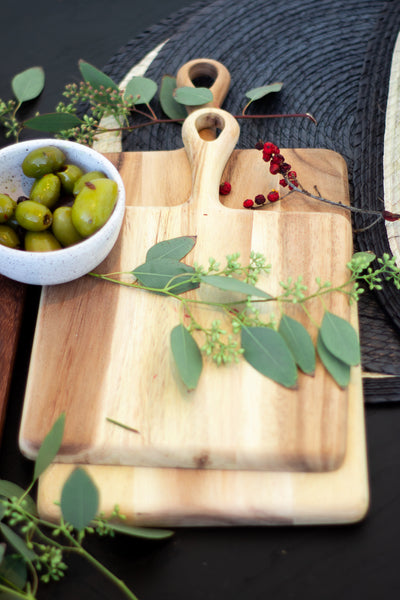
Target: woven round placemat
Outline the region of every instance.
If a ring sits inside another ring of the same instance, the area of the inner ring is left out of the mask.
[[[160,83],[165,73],[174,75],[183,63],[193,58],[206,57],[218,60],[227,66],[232,76],[231,89],[222,107],[234,114],[240,113],[246,101],[245,93],[248,89],[280,80],[285,84],[280,94],[272,94],[254,104],[248,112],[269,114],[311,112],[317,120],[317,125],[304,118],[281,118],[241,121],[240,148],[251,148],[258,139],[269,139],[283,147],[319,147],[335,150],[345,158],[348,168],[351,199],[358,202],[366,186],[382,183],[381,155],[369,147],[368,128],[377,124],[377,113],[372,118],[369,103],[373,81],[380,81],[376,94],[383,94],[389,83],[391,56],[400,18],[400,3],[396,1],[368,0],[286,0],[284,12],[275,3],[264,0],[249,0],[245,3],[234,0],[215,0],[191,5],[150,29],[121,48],[105,67],[105,71],[118,83],[150,49],[167,40],[144,74]],[[386,303],[374,294],[366,293],[360,305],[360,329],[364,370],[400,375],[400,338],[397,329],[398,325],[382,307]],[[122,140],[122,150],[167,150],[182,147],[180,125],[160,124],[126,133]],[[372,162],[360,166],[360,159],[367,146]],[[384,123],[385,101],[380,98],[379,109]],[[382,246],[375,243],[369,247],[380,255]],[[161,109],[154,100],[153,107],[161,115]]]
[[[383,162],[386,120],[386,111],[392,65],[392,57],[400,29],[400,3],[390,2],[383,10],[370,37],[361,74],[357,106],[354,115],[354,125],[353,204],[360,208],[381,210],[385,207]],[[400,292],[390,283],[382,282],[382,290],[374,293],[374,305],[372,299],[360,314],[365,326],[365,332],[369,328],[368,334],[364,334],[374,355],[370,359],[371,364],[382,364],[384,373],[400,374]],[[356,233],[356,243],[361,250],[373,250],[379,257],[386,253],[391,254],[385,222],[381,221],[373,227]],[[371,217],[361,214],[354,217],[355,231],[367,228],[371,221]],[[384,337],[384,343],[373,343],[379,337]]]

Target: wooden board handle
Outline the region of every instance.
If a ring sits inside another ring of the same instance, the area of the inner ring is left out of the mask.
[[[239,138],[240,128],[235,118],[224,110],[215,108],[204,108],[193,112],[185,121],[182,128],[182,138],[192,171],[192,193],[189,202],[194,205],[198,206],[199,210],[206,210],[211,207],[215,209],[215,205],[219,203],[219,187],[225,166]],[[203,139],[200,134],[203,129],[214,129],[220,132],[216,139],[210,140]]]
[[[215,60],[203,58],[189,61],[182,66],[177,73],[176,82],[177,87],[196,87],[193,81],[198,78],[203,77],[209,77],[214,80],[209,89],[213,94],[213,101],[203,105],[201,107],[195,106],[187,106],[186,108],[189,114],[199,108],[214,107],[220,108],[229,90],[231,78],[228,69],[221,63]]]

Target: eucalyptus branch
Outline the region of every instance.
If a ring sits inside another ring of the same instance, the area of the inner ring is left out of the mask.
[[[4,539],[2,555],[0,559],[0,590],[9,593],[11,597],[29,600],[36,600],[40,580],[44,583],[61,580],[67,568],[64,558],[66,554],[74,553],[87,561],[95,567],[97,571],[107,578],[130,600],[137,600],[135,595],[120,578],[115,575],[82,546],[86,534],[114,535],[115,531],[121,531],[121,525],[114,524],[113,519],[124,519],[116,505],[110,516],[106,519],[102,513],[98,514],[99,494],[95,484],[84,470],[78,467],[68,477],[61,491],[60,512],[59,522],[49,522],[38,515],[35,503],[26,491],[11,482],[0,480],[0,533]],[[34,474],[34,482],[52,462],[60,449],[64,430],[65,415],[63,413],[56,421],[40,447],[35,463]],[[138,535],[162,539],[170,536],[172,532],[148,529],[148,535],[144,529],[131,528],[124,523],[123,530],[127,535]],[[12,561],[5,565],[7,558],[12,559],[16,551],[27,566],[26,574],[22,576],[20,570],[14,573]],[[10,547],[13,554],[8,553],[4,558],[4,546]]]

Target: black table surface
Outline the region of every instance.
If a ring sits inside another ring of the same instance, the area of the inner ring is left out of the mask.
[[[394,597],[400,592],[400,571],[398,567],[398,538],[400,531],[400,405],[366,406],[366,421],[371,501],[369,513],[361,523],[343,526],[279,527],[179,528],[169,541],[151,542],[122,537],[109,540],[96,538],[89,542],[89,549],[127,583],[141,600],[232,600],[238,598],[249,600],[286,600],[302,597],[318,600]],[[46,74],[46,87],[39,100],[28,107],[28,113],[52,111],[61,97],[61,91],[66,82],[79,81],[78,60],[82,58],[100,68],[126,43],[148,27],[189,4],[189,0],[112,0],[85,0],[43,0],[15,2],[7,0],[2,5],[0,98],[7,99],[12,95],[10,83],[13,75],[31,66],[42,65]],[[32,464],[21,456],[18,449],[18,431],[40,287],[30,286],[28,295],[9,399],[5,427],[0,446],[0,477],[26,486],[32,474]],[[41,586],[38,598],[84,598],[88,600],[121,596],[84,562],[75,559],[69,561],[69,570],[63,582]]]

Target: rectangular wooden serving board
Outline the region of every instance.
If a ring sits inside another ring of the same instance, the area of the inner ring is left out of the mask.
[[[66,412],[66,430],[57,462],[143,467],[319,473],[340,469],[348,446],[349,405],[362,397],[360,372],[355,368],[351,387],[342,391],[318,362],[315,377],[300,375],[297,390],[288,390],[261,375],[245,362],[220,368],[207,361],[197,390],[188,393],[174,371],[169,346],[170,331],[179,321],[178,302],[150,293],[108,283],[87,276],[73,282],[43,289],[35,336],[20,431],[20,449],[27,457],[34,458],[42,441],[59,413]],[[304,283],[315,289],[315,276],[336,283],[343,281],[352,251],[351,223],[344,211],[295,195],[262,211],[246,211],[242,206],[243,199],[271,189],[277,184],[257,150],[234,150],[222,176],[232,182],[232,194],[219,200],[217,190],[211,200],[187,202],[191,194],[191,169],[184,149],[166,152],[136,152],[108,155],[122,173],[127,193],[126,217],[118,243],[97,272],[129,271],[144,262],[146,252],[154,243],[182,235],[197,235],[197,243],[184,262],[206,264],[211,256],[222,262],[226,255],[238,252],[246,263],[251,249],[264,254],[272,266],[270,275],[258,285],[273,295],[279,290],[279,282],[302,275]],[[347,172],[343,158],[331,151],[314,149],[284,150],[285,159],[292,164],[304,186],[310,189],[316,184],[321,195],[348,204]],[[326,308],[358,325],[344,296],[335,294],[325,298]],[[322,318],[323,306],[318,299],[308,305],[317,323]],[[315,339],[316,333],[298,307],[292,314],[304,320]],[[111,418],[137,430],[136,434],[109,422]],[[220,318],[213,310],[205,319]]]

